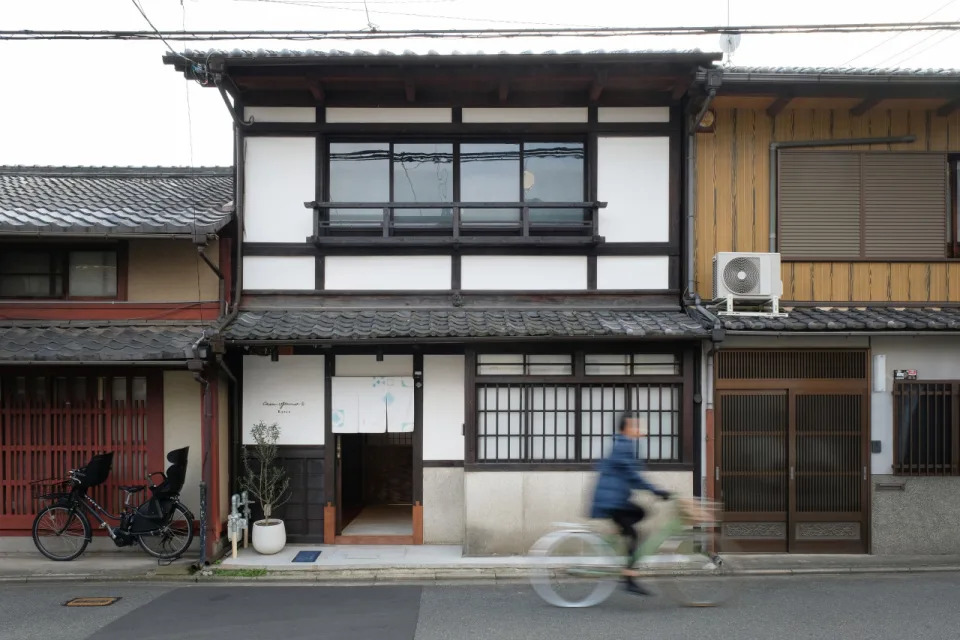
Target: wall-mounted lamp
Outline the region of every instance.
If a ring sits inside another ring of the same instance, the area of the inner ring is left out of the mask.
[[[279,360],[279,353],[278,349],[274,348],[275,349],[272,349],[270,353],[270,357],[272,362],[278,362]]]
[[[885,391],[886,373],[886,362],[884,354],[875,354],[873,357],[873,364],[872,381],[873,391],[877,393],[881,393]]]
[[[377,362],[381,362],[384,361],[384,355],[382,352],[378,352],[376,355],[376,360]]]
[[[716,119],[716,112],[712,109],[708,109],[704,113],[702,118],[696,129],[697,133],[712,133],[715,131]]]

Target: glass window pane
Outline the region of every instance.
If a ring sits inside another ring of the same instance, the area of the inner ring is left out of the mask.
[[[585,357],[585,375],[629,375],[629,355],[625,354],[587,354]]]
[[[633,373],[636,375],[676,375],[679,373],[678,368],[677,356],[674,354],[636,354],[633,356],[634,362]]]
[[[478,354],[477,358],[478,368],[478,375],[523,375],[524,371],[522,354]]]
[[[116,253],[112,251],[75,251],[69,253],[69,283],[70,295],[74,297],[115,297],[117,293],[117,272]]]
[[[394,202],[452,202],[454,186],[453,181],[453,144],[395,144],[393,158]],[[450,227],[452,220],[452,209],[448,207],[443,208],[401,209],[395,210],[394,217],[398,227],[426,227],[431,228]]]
[[[51,283],[51,276],[43,275],[0,275],[0,297],[45,298],[63,296],[62,276],[55,276]]]
[[[137,401],[146,401],[147,393],[147,381],[146,377],[134,377],[132,380],[132,400]]]
[[[563,143],[525,143],[523,148],[524,180],[523,201],[528,202],[584,202],[584,147],[583,143],[565,142]],[[530,214],[531,223],[577,226],[583,222],[585,213],[583,209],[531,209]]]
[[[51,264],[58,262],[51,260],[51,254],[47,251],[16,251],[4,250],[0,255],[0,274],[9,275],[14,274],[37,275],[45,275],[59,271],[59,264]]]
[[[539,354],[527,356],[527,375],[572,375],[573,371],[572,356],[568,354]]]
[[[330,143],[329,148],[329,186],[330,200],[334,202],[360,202],[385,203],[389,201],[389,178],[390,164],[388,143],[368,143]],[[331,226],[379,226],[383,218],[383,210],[379,209],[335,209],[330,211]]]
[[[485,144],[471,143],[460,145],[460,193],[462,202],[518,202],[520,197],[520,144]],[[503,209],[465,209],[462,213],[462,222],[480,227],[499,226],[505,223],[518,224],[520,214],[519,209],[507,208]]]

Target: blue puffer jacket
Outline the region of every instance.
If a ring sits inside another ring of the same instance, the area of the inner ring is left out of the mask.
[[[631,493],[634,489],[651,491],[661,496],[668,495],[666,492],[651,484],[641,475],[644,467],[643,463],[635,457],[633,444],[630,439],[618,434],[614,438],[613,448],[609,456],[602,460],[598,466],[599,473],[592,503],[590,518],[608,518],[612,510],[629,508]]]

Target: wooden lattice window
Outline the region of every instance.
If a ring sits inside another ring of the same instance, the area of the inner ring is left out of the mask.
[[[894,472],[899,475],[928,476],[960,476],[960,385],[960,381],[897,381],[893,390],[894,414]]]

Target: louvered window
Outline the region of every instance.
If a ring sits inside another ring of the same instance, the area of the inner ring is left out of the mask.
[[[856,259],[932,259],[945,257],[947,244],[948,172],[947,155],[939,153],[784,150],[780,153],[778,203],[780,251],[785,259],[833,260]]]

